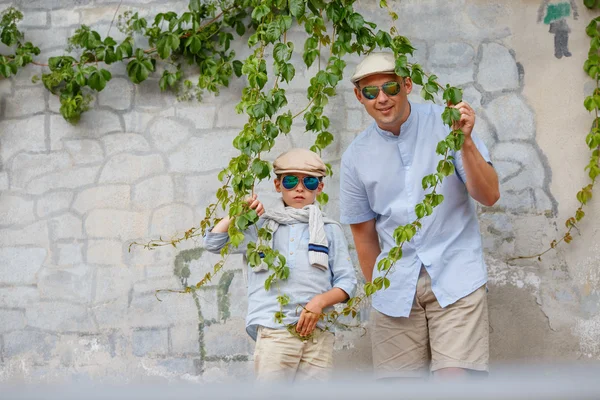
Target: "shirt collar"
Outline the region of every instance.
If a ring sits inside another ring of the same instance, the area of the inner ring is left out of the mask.
[[[382,136],[386,138],[400,140],[404,140],[405,136],[407,136],[402,133],[409,130],[413,123],[415,119],[413,109],[411,102],[408,102],[410,108],[410,112],[408,117],[406,121],[401,125],[400,135],[395,135],[391,132],[383,129],[378,126],[376,121],[374,125],[376,131]]]

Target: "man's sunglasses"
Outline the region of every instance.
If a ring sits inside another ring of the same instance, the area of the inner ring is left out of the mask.
[[[284,188],[288,190],[294,189],[298,184],[300,180],[299,176],[291,175],[285,175],[281,181]],[[311,176],[307,176],[302,179],[303,184],[306,189],[311,191],[316,190],[320,182],[320,178]]]
[[[363,87],[361,91],[363,96],[368,99],[372,100],[378,97],[380,89],[381,88],[385,94],[389,96],[393,96],[397,95],[400,91],[401,86],[399,82],[394,81],[390,81],[383,84],[381,87],[377,86],[367,86]]]

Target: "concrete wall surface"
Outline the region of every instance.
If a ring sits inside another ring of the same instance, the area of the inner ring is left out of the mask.
[[[194,296],[171,293],[154,294],[156,289],[180,289],[201,279],[220,258],[203,251],[201,240],[152,251],[128,247],[132,240],[144,240],[181,233],[199,222],[219,185],[216,174],[235,153],[231,142],[246,120],[233,111],[245,82],[236,80],[218,96],[206,95],[202,102],[183,102],[157,88],[160,73],[138,86],[127,80],[124,64],[110,67],[113,78],[76,125],[70,125],[60,116],[58,99],[30,78],[44,69],[30,64],[16,78],[0,80],[0,381],[53,382],[80,380],[126,381],[136,379],[211,381],[252,378],[253,344],[244,331],[246,301],[242,259],[236,256],[228,261],[221,275]],[[590,154],[584,141],[593,119],[583,107],[583,99],[595,86],[581,69],[589,48],[584,26],[595,16],[577,0],[578,19],[573,11],[562,21],[563,31],[551,33],[545,18],[548,6],[543,0],[486,1],[482,0],[387,0],[399,16],[397,27],[417,48],[414,59],[444,82],[460,86],[477,113],[476,130],[486,143],[501,180],[502,199],[495,207],[478,209],[489,274],[489,298],[492,363],[589,360],[600,358],[600,202],[594,198],[572,244],[549,253],[541,260],[506,261],[511,257],[539,252],[564,231],[564,220],[573,214],[578,204],[574,194],[589,181],[583,169]],[[24,11],[23,32],[42,49],[39,62],[63,53],[67,38],[82,23],[105,35],[116,11],[137,10],[145,16],[168,10],[185,11],[187,1],[129,0],[0,0],[0,9],[13,5]],[[325,182],[331,200],[325,211],[338,218],[338,171],[342,151],[371,121],[354,96],[347,78],[327,108],[336,140],[323,157],[333,165],[334,177]],[[371,362],[367,309],[360,317],[365,328],[338,331],[336,342],[336,370],[370,374]],[[300,111],[307,103],[305,89],[315,69],[305,70],[301,57],[304,35],[298,28],[287,37],[295,42],[296,77],[287,90],[290,109]],[[280,138],[270,158],[292,146],[309,146],[314,140],[298,121],[289,136]],[[360,0],[359,5],[365,17],[389,28],[389,17],[371,0]],[[268,204],[276,198],[269,184],[262,184],[258,194]],[[348,78],[358,59],[348,58]],[[248,54],[245,46],[239,46],[238,55]],[[114,25],[110,34],[121,37]],[[417,91],[412,101],[421,101]]]

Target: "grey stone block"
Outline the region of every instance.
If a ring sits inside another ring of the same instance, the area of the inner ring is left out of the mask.
[[[503,161],[515,161],[526,166],[519,174],[503,182],[502,185],[503,190],[509,190],[518,191],[528,188],[541,188],[544,184],[546,172],[544,167],[535,148],[531,145],[526,143],[500,143],[494,148],[493,157],[494,160]]]
[[[514,212],[522,213],[531,212],[535,212],[535,202],[530,189],[524,189],[518,192],[511,190],[506,190],[501,187],[501,198],[495,206],[496,207]]]
[[[53,27],[68,27],[80,24],[80,17],[79,12],[75,9],[66,9],[64,10],[54,10],[50,13],[50,17],[51,23]]]
[[[0,196],[0,225],[26,224],[32,222],[36,219],[34,213],[34,202],[23,197],[19,196],[10,195],[7,193],[2,193]]]
[[[133,205],[138,208],[149,210],[170,203],[174,202],[174,187],[173,178],[168,175],[160,175],[162,176],[153,177],[138,183],[133,189]]]
[[[135,86],[136,93],[135,96],[135,105],[136,109],[156,110],[170,108],[176,101],[174,94],[161,92],[158,81],[159,75],[155,72],[151,78]]]
[[[127,152],[146,152],[150,150],[150,147],[147,140],[142,135],[135,133],[114,133],[101,138],[102,141],[106,150],[107,156],[111,156],[118,153]]]
[[[67,210],[71,203],[74,196],[73,192],[67,191],[58,191],[54,192],[51,192],[44,196],[39,198],[36,203],[36,213],[39,218],[44,218],[51,214]]]
[[[3,268],[0,268],[0,282],[6,284],[13,284],[24,285],[37,283],[36,275],[46,259],[47,250],[43,248],[22,248],[18,247],[12,248],[8,247],[0,248],[0,264]]]
[[[499,141],[526,140],[534,139],[535,135],[535,120],[534,115],[531,109],[522,99],[518,94],[507,94],[491,101],[486,107],[486,114],[491,123],[495,128]]]
[[[57,340],[57,336],[42,332],[25,330],[21,331],[11,332],[4,335],[4,355],[9,358],[17,356],[22,359],[41,362],[51,359],[53,348],[54,350]]]
[[[200,176],[196,175],[181,175],[175,176],[175,197],[186,204],[194,206],[197,205],[203,207],[215,202],[216,200],[215,194],[218,188],[223,185],[217,178],[217,173],[208,173],[210,174]]]
[[[517,66],[515,60],[506,47],[496,43],[485,43],[481,45],[482,57],[479,67],[477,78],[478,83],[488,92],[516,89],[519,87],[519,76]]]
[[[60,243],[56,245],[58,252],[57,260],[57,264],[62,266],[80,264],[83,260],[83,244],[74,242],[76,243]]]
[[[534,190],[534,194],[536,209],[540,212],[551,211],[554,209],[552,201],[550,196],[544,189],[536,188]]]
[[[192,122],[197,129],[208,129],[214,127],[216,112],[216,106],[208,106],[200,104],[194,104],[192,105],[183,103],[174,109],[177,117],[184,118]]]
[[[189,206],[180,204],[173,204],[163,206],[154,211],[151,221],[150,235],[155,236],[161,236],[167,238],[177,234],[181,234],[196,225],[194,217],[193,211]]]
[[[470,104],[476,112],[481,106],[482,95],[474,86],[470,85],[463,89],[463,100]]]
[[[103,168],[99,180],[100,183],[132,183],[144,177],[162,172],[165,169],[163,159],[157,154],[140,156],[129,154],[119,154],[112,157]]]
[[[89,240],[87,246],[87,262],[92,264],[115,265],[122,265],[123,261],[123,242],[112,240]]]
[[[118,299],[123,299],[128,301],[128,297],[133,286],[133,273],[129,268],[123,267],[102,267],[104,268],[97,268],[94,295],[95,293],[94,302],[97,303],[112,301]],[[124,318],[127,312],[126,308],[121,310],[118,314]]]
[[[46,26],[48,22],[48,13],[45,11],[28,11],[23,13],[23,20],[19,23],[19,27],[38,28]],[[28,40],[28,38],[25,39]]]
[[[459,68],[454,67],[434,66],[431,67],[431,73],[432,73],[438,76],[438,82],[444,86],[448,84],[455,86],[465,85],[474,81],[474,64],[470,64],[466,65]],[[415,89],[413,89],[413,93],[420,93],[415,91]]]
[[[174,324],[194,323],[199,322],[198,317],[198,312],[194,300],[190,294],[167,293],[159,293],[160,302],[153,294],[134,296],[128,311],[128,317],[130,326],[135,327],[168,327]]]
[[[42,302],[26,309],[26,316],[29,326],[47,331],[60,332],[94,332],[96,328],[85,306],[67,303],[51,302]]]
[[[52,190],[59,189],[73,189],[92,184],[95,182],[100,168],[99,166],[90,166],[86,167],[79,167],[52,173],[47,175],[35,178],[28,183],[26,190],[30,194],[40,195]]]
[[[227,102],[220,105],[218,110],[216,124],[216,128],[236,128],[240,129],[244,126],[248,119],[247,115],[243,113],[242,114],[238,114],[235,109],[237,102]]]
[[[98,95],[98,104],[102,106],[106,106],[116,110],[126,110],[130,108],[132,104],[134,89],[133,85],[129,79],[117,77],[115,77],[109,81],[106,86]]]
[[[232,157],[239,153],[232,145],[232,141],[237,135],[237,131],[226,130],[219,132],[218,136],[213,136],[210,147],[208,146],[206,140],[201,138],[193,137],[189,139],[179,147],[179,149],[169,155],[170,170],[173,172],[185,173],[202,172],[219,169],[225,166]]]
[[[35,246],[45,248],[49,247],[49,236],[48,221],[39,221],[20,228],[14,229],[10,228],[6,229],[0,229],[0,246],[6,247],[15,246]]]
[[[518,172],[525,167],[521,163],[514,161],[497,161],[493,163],[496,171],[501,182]]]
[[[76,165],[93,164],[98,163],[104,160],[104,151],[97,140],[83,139],[79,140],[64,140],[64,147],[71,156]]]
[[[124,132],[124,127],[118,114],[113,111],[105,110],[91,109],[83,114],[77,125],[72,125],[66,121],[61,115],[54,115],[50,117],[50,132],[52,145],[52,149],[58,149],[62,148],[62,139],[71,137],[78,138],[98,138],[105,134],[119,132]]]
[[[148,219],[146,213],[108,209],[98,209],[90,212],[85,221],[85,230],[88,236],[92,238],[117,238],[123,240],[131,240],[136,238],[145,237],[147,234]]]
[[[0,123],[0,130],[2,134],[0,141],[1,146],[0,153],[3,162],[6,163],[12,156],[21,151],[28,151],[30,152],[46,150],[45,139],[45,129],[44,116],[40,115],[22,120],[9,120],[3,119]],[[22,133],[27,131],[27,135]]]
[[[475,54],[475,50],[470,44],[463,42],[437,42],[432,45],[430,49],[429,62],[432,67],[463,67],[472,64]]]
[[[125,209],[129,207],[131,198],[130,193],[131,191],[129,185],[104,185],[102,186],[98,186],[87,189],[78,194],[73,204],[73,209],[79,213],[84,214],[91,210],[98,208],[118,208]]]
[[[207,357],[224,357],[240,355],[248,355],[253,353],[253,342],[247,334],[245,330],[245,324],[243,319],[232,319],[223,324],[214,324],[205,327],[204,336],[204,340]],[[227,340],[223,340],[226,336]]]
[[[188,324],[175,326],[170,329],[171,350],[173,354],[199,354],[200,352],[198,325],[197,323],[192,323]]]
[[[106,335],[82,335],[65,334],[61,335],[54,351],[54,358],[60,361],[61,367],[75,367],[76,369],[87,366],[103,366],[102,374],[108,373],[106,364],[113,362],[114,354],[114,350],[110,340]]]
[[[51,231],[52,238],[56,240],[65,239],[79,239],[83,238],[82,225],[82,219],[71,213],[66,213],[49,219],[49,227]]]
[[[4,333],[22,329],[26,326],[23,310],[10,310],[0,309],[0,321],[3,321],[0,325],[0,333]]]
[[[154,144],[155,148],[161,151],[169,151],[183,142],[191,133],[191,127],[173,118],[156,118],[148,124],[148,133]]]
[[[45,268],[40,271],[38,282],[38,286],[41,299],[50,301],[57,300],[62,300],[76,303],[87,304],[91,303],[93,286],[94,268],[88,266],[83,264],[67,268]]]
[[[133,354],[137,356],[149,356],[167,354],[168,352],[168,330],[164,329],[159,330],[138,330],[133,332],[132,337]]]
[[[39,301],[39,294],[37,288],[29,286],[19,286],[15,287],[0,287],[0,307],[15,308],[24,308],[35,302]]]
[[[218,289],[214,286],[210,286],[197,292],[197,294],[200,304],[200,310],[202,314],[204,321],[212,322],[219,321],[220,317],[218,297],[217,293]],[[193,285],[198,282],[194,280],[188,280],[188,285]]]
[[[5,118],[23,117],[32,114],[44,112],[46,106],[45,103],[44,94],[45,88],[41,87],[31,87],[29,88],[19,88],[12,97],[10,101],[5,103],[5,110],[4,112]]]

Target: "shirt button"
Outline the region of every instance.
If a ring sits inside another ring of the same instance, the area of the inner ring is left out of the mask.
[[[294,238],[291,238],[290,241],[293,242],[294,240]]]
[[[293,255],[295,253],[291,252],[290,251],[290,255]]]

